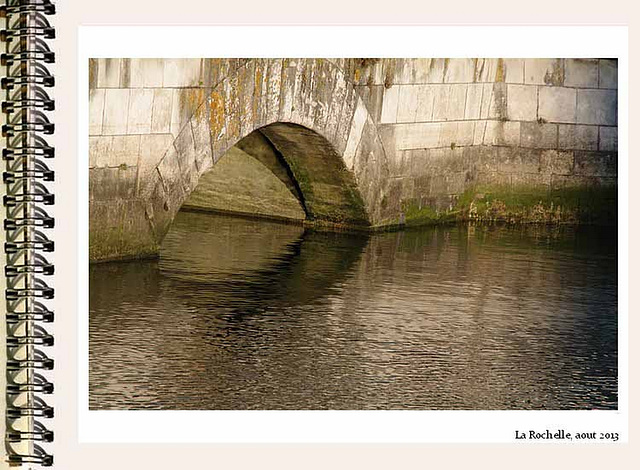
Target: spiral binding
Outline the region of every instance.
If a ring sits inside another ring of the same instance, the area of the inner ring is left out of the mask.
[[[45,136],[53,134],[55,128],[48,115],[56,106],[48,91],[56,83],[47,66],[55,62],[55,57],[46,41],[55,38],[55,31],[46,17],[55,14],[55,6],[48,0],[6,0],[0,8],[0,16],[6,21],[0,37],[5,44],[0,63],[6,71],[0,83],[5,96],[1,107],[6,119],[1,132],[7,143],[1,154],[6,166],[2,176],[7,191],[2,201],[6,212],[4,223],[6,234],[5,250],[7,357],[7,381],[6,444],[9,465],[32,464],[51,467],[54,458],[42,447],[53,441],[53,435],[44,422],[53,417],[54,409],[45,402],[45,397],[53,392],[53,385],[46,376],[53,367],[53,360],[43,351],[55,342],[46,325],[53,322],[54,315],[47,305],[47,300],[52,299],[54,292],[45,280],[54,273],[54,266],[45,257],[55,249],[46,232],[54,227],[54,220],[45,210],[56,202],[49,188],[55,174],[43,160],[54,158],[54,150],[47,142]]]

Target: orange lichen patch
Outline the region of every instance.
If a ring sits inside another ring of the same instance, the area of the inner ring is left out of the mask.
[[[219,138],[222,134],[224,130],[224,99],[219,93],[215,91],[211,93],[210,100],[210,124],[212,135],[215,139]]]

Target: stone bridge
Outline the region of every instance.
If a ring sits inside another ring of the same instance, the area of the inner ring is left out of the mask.
[[[175,215],[203,175],[233,146],[238,146],[272,170],[302,204],[306,218],[316,224],[346,226],[364,229],[407,224],[428,213],[455,213],[460,198],[469,191],[490,186],[507,187],[516,192],[538,187],[547,190],[615,186],[617,174],[617,61],[606,59],[123,59],[90,59],[89,133],[90,201],[90,259],[94,261],[147,256],[155,254]]]

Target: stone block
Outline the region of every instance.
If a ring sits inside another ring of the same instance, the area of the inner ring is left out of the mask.
[[[474,134],[473,145],[482,145],[484,141],[484,137],[487,125],[487,121],[481,120],[483,121],[474,121]]]
[[[478,82],[483,82],[483,83],[496,81],[496,76],[498,68],[498,63],[499,59],[478,58],[476,62],[475,73],[475,81]]]
[[[574,158],[574,151],[556,150],[543,150],[540,155],[540,172],[545,174],[564,175],[569,175],[573,172]]]
[[[447,65],[444,76],[444,83],[470,83],[474,81],[475,69],[475,60],[467,58],[453,58],[447,60]]]
[[[340,117],[346,94],[346,87],[347,85],[342,74],[341,73],[337,73],[331,100],[330,110],[327,116],[327,121],[325,131],[328,136],[333,137],[336,135],[340,122]],[[384,95],[382,98],[381,106],[384,106]],[[383,95],[387,91],[383,90]],[[382,121],[382,116],[380,118]]]
[[[97,167],[108,167],[111,161],[113,152],[113,147],[112,143],[114,138],[110,136],[91,136],[89,139],[89,164],[90,168]]]
[[[130,86],[133,88],[158,88],[163,86],[164,64],[164,59],[131,59],[130,66]]]
[[[507,117],[507,88],[505,83],[488,83],[483,85],[482,100],[480,115],[480,119],[503,119]]]
[[[577,93],[577,120],[579,124],[592,124],[613,126],[617,124],[617,90],[603,90],[579,89]]]
[[[417,105],[415,122],[427,122],[433,120],[433,111],[435,95],[433,85],[417,85]]]
[[[163,87],[197,87],[203,85],[203,81],[201,75],[202,59],[188,58],[190,59],[172,59],[163,59],[164,64],[163,71]]]
[[[447,148],[454,147],[457,143],[457,136],[458,122],[445,122],[441,124],[439,142],[438,147],[443,147]]]
[[[121,59],[111,58],[107,58],[103,59],[98,59],[98,67],[97,88],[118,88],[120,85],[120,67]]]
[[[536,86],[515,85],[509,84],[507,87],[507,115],[510,120],[521,121],[535,121],[537,118],[537,95],[538,91]]]
[[[400,86],[393,86],[390,88],[385,88],[383,96],[382,107],[381,119],[381,123],[396,123],[399,100]]]
[[[367,122],[368,114],[366,107],[362,99],[358,98],[357,104],[351,125],[351,128],[348,134],[347,143],[343,156],[348,169],[351,167],[349,162],[353,162],[357,147],[360,141],[365,123]]]
[[[92,201],[97,201],[112,200],[116,198],[114,196],[117,192],[117,168],[94,168],[89,171],[89,199]]]
[[[410,169],[412,177],[420,176],[428,174],[430,170],[428,164],[428,157],[430,150],[426,149],[418,149],[414,150],[410,150],[409,159]]]
[[[137,194],[142,197],[150,192],[149,182],[152,175],[161,160],[170,148],[173,148],[174,138],[172,134],[151,134],[140,136],[140,156],[138,162],[138,171]]]
[[[433,58],[429,60],[429,67],[428,74],[427,83],[435,84],[439,84],[444,82],[444,77],[445,63],[447,59],[439,58]]]
[[[112,137],[112,157],[109,166],[120,167],[132,167],[137,165],[140,151],[140,135],[118,135]]]
[[[597,150],[598,146],[598,130],[597,126],[576,125],[559,125],[559,138],[558,149]]]
[[[396,122],[401,123],[412,122],[416,122],[416,115],[418,104],[418,87],[411,85],[398,85],[399,90],[398,105],[397,109]]]
[[[469,119],[474,120],[480,118],[480,114],[482,101],[483,85],[481,84],[469,84],[467,87],[467,92],[464,119]]]
[[[171,124],[173,95],[173,90],[169,89],[155,89],[153,92],[152,117],[151,124],[151,133],[161,133],[163,134],[171,132]]]
[[[102,135],[127,134],[127,124],[130,90],[128,89],[114,89],[105,90],[105,107],[104,109]]]
[[[503,59],[503,65],[505,72],[505,83],[524,84],[524,59]]]
[[[195,159],[199,176],[213,165],[211,150],[210,134],[208,122],[206,119],[191,119],[191,127],[195,150]]]
[[[162,158],[157,167],[157,169],[161,177],[162,183],[164,190],[167,194],[174,194],[172,193],[184,194],[184,187],[182,175],[181,161],[175,148],[171,146]]]
[[[443,121],[449,119],[448,112],[448,105],[450,97],[450,90],[452,85],[440,85],[434,88],[434,97],[433,120],[436,121]]]
[[[497,153],[497,170],[502,173],[520,174],[525,173],[534,174],[539,172],[541,151],[534,149],[521,149],[509,147],[499,147]]]
[[[469,146],[473,145],[474,137],[475,121],[461,121],[457,123],[457,133],[455,142],[457,146]]]
[[[569,87],[590,88],[598,88],[598,59],[565,59],[565,78],[564,85]]]
[[[385,89],[383,85],[377,85],[369,88],[368,105],[369,111],[370,109],[370,114],[375,123],[379,123],[381,119],[382,106],[382,102]],[[333,94],[331,94],[328,110],[329,114],[331,111],[331,107],[334,103]],[[419,96],[418,109],[420,109],[420,98]],[[419,119],[418,114],[416,117],[417,121]]]
[[[609,151],[618,152],[618,127],[599,127],[599,150],[604,151]]]
[[[529,188],[534,187],[549,186],[551,181],[551,176],[549,175],[538,173],[511,173],[510,176],[510,184],[515,190],[519,187]]]
[[[430,83],[430,79],[431,65],[434,59],[426,58],[418,58],[413,61],[414,72],[413,83],[418,84],[426,84]],[[376,81],[376,84],[381,83],[379,84],[384,84],[384,73],[381,69],[379,76],[380,83]]]
[[[487,121],[483,141],[484,145],[491,145],[502,146],[506,145],[516,147],[520,146],[520,122],[502,121]]]
[[[563,59],[525,59],[524,69],[525,71],[524,84],[545,85],[552,85],[559,86],[563,85],[564,80]]]
[[[412,124],[405,124],[397,126],[394,133],[395,135],[396,148],[402,150],[428,148],[435,148],[439,146],[440,137],[441,123],[416,123]]]
[[[91,89],[89,97],[89,135],[98,135],[102,134],[102,125],[105,101],[105,89]]]
[[[345,151],[352,127],[355,110],[359,101],[355,89],[347,84],[345,87],[345,92],[344,101],[338,121],[338,125],[334,145],[339,155]]]
[[[277,121],[280,103],[282,68],[283,61],[280,59],[272,59],[268,61],[267,68],[267,74],[266,78],[267,82],[266,87],[266,116],[265,118],[267,122],[273,122]]]
[[[460,120],[464,119],[467,90],[467,84],[455,84],[450,86],[449,93],[449,97],[447,105],[447,109],[446,120]]]
[[[557,148],[558,140],[558,126],[554,124],[547,124],[535,122],[521,122],[521,134],[520,138],[521,146],[529,148],[552,149]]]
[[[618,89],[618,63],[617,59],[603,59],[599,61],[599,82],[598,84],[599,88]]]
[[[175,140],[173,144],[176,150],[184,181],[188,181],[191,179],[190,175],[190,171],[192,164],[195,160],[195,145],[193,137],[193,133],[190,125],[187,125]]]
[[[617,153],[576,151],[574,155],[574,174],[584,176],[598,176],[615,177],[617,174]]]
[[[151,132],[152,111],[154,91],[147,89],[132,89],[130,95],[128,111],[127,134],[147,134]]]
[[[548,122],[557,122],[572,123],[576,122],[576,89],[560,87],[546,87],[540,87],[539,92],[538,117]]]

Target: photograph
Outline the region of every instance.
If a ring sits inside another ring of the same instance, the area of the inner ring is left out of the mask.
[[[88,127],[88,195],[88,244],[89,410],[619,410],[618,233],[618,60],[614,58],[491,57],[379,58],[145,58],[89,58],[88,64]]]

